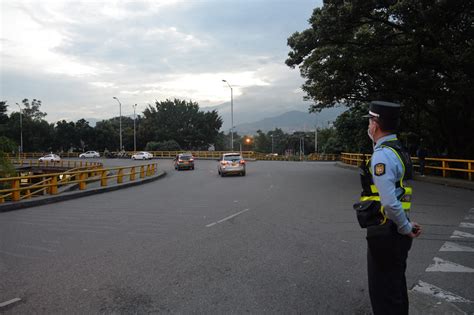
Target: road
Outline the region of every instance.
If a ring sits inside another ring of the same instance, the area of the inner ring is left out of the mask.
[[[248,163],[247,176],[222,178],[217,175],[217,161],[197,161],[195,171],[173,171],[171,160],[159,160],[159,168],[169,173],[163,179],[144,185],[59,203],[0,214],[0,303],[17,298],[22,300],[0,309],[6,314],[41,313],[150,313],[161,312],[186,313],[327,313],[370,314],[366,275],[366,248],[364,231],[358,227],[352,207],[359,194],[358,173],[327,162],[293,162],[261,161]],[[474,229],[464,223],[473,222],[474,195],[472,191],[418,182],[414,182],[414,196],[412,219],[423,224],[425,230],[422,238],[415,241],[409,256],[407,278],[409,287],[427,283],[446,290],[472,301],[474,296],[474,273],[437,270],[437,266],[446,266],[435,258],[474,268],[473,252],[439,251],[447,241],[473,247],[474,239],[455,231],[473,234]],[[461,309],[474,312],[473,303],[457,303]],[[114,165],[130,163],[122,160],[111,160]],[[452,239],[453,234],[465,236],[461,239]]]

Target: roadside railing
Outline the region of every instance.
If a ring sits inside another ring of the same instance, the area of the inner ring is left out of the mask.
[[[62,160],[58,162],[47,161],[41,162],[37,160],[33,160],[25,158],[20,159],[11,159],[11,163],[16,166],[23,167],[23,166],[36,167],[60,167],[71,168],[94,167],[102,167],[102,162],[96,162],[68,160]]]
[[[11,201],[16,202],[24,199],[28,199],[34,196],[38,196],[47,194],[52,195],[56,195],[60,193],[59,188],[77,183],[79,190],[86,190],[89,182],[96,181],[100,181],[100,187],[108,186],[109,180],[115,179],[117,185],[123,184],[124,180],[134,181],[138,178],[142,179],[148,177],[153,176],[157,171],[157,163],[151,163],[142,165],[108,168],[99,168],[76,170],[70,170],[65,172],[5,178],[0,178],[0,187],[11,187],[9,188],[0,190],[0,203],[7,201]]]
[[[441,176],[445,178],[449,177],[462,178],[472,181],[473,180],[474,166],[474,160],[456,159],[434,158],[425,158],[425,173]],[[364,161],[368,160],[371,156],[370,154],[348,153],[341,153],[341,162],[352,165],[360,165]],[[411,157],[415,169],[419,169],[419,159],[416,157]]]

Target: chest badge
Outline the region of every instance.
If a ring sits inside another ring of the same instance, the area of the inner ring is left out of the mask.
[[[375,165],[375,175],[377,176],[381,176],[385,174],[385,164],[383,163],[379,163]]]

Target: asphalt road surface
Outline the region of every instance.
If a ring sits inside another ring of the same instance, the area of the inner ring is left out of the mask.
[[[216,161],[197,161],[195,171],[174,171],[171,160],[158,160],[159,168],[169,173],[163,178],[148,184],[64,202],[0,214],[0,304],[17,298],[21,300],[0,308],[6,314],[44,313],[48,314],[91,313],[318,313],[371,314],[366,277],[366,248],[364,231],[358,227],[352,207],[360,192],[357,172],[337,167],[328,162],[294,162],[260,161],[247,163],[247,176],[218,177]],[[442,270],[446,261],[474,269],[474,253],[467,251],[440,251],[447,241],[473,248],[474,239],[465,236],[474,232],[468,223],[473,221],[474,196],[473,191],[415,182],[412,219],[424,225],[423,237],[415,241],[409,256],[407,276],[409,287],[427,283],[446,290],[470,301],[474,300],[474,273]],[[106,160],[106,166],[132,163],[125,160]],[[472,303],[457,303],[465,311],[474,311]],[[464,235],[462,239],[450,238],[454,235]]]

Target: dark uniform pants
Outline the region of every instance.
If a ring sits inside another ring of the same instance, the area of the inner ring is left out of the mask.
[[[408,314],[408,300],[406,280],[405,275],[408,252],[411,247],[412,241],[410,237],[402,235],[397,232],[395,224],[390,222],[382,226],[378,226],[368,227],[367,232],[368,251],[367,255],[368,267],[369,293],[373,311],[375,315],[384,314],[384,315],[395,314],[399,315]]]

